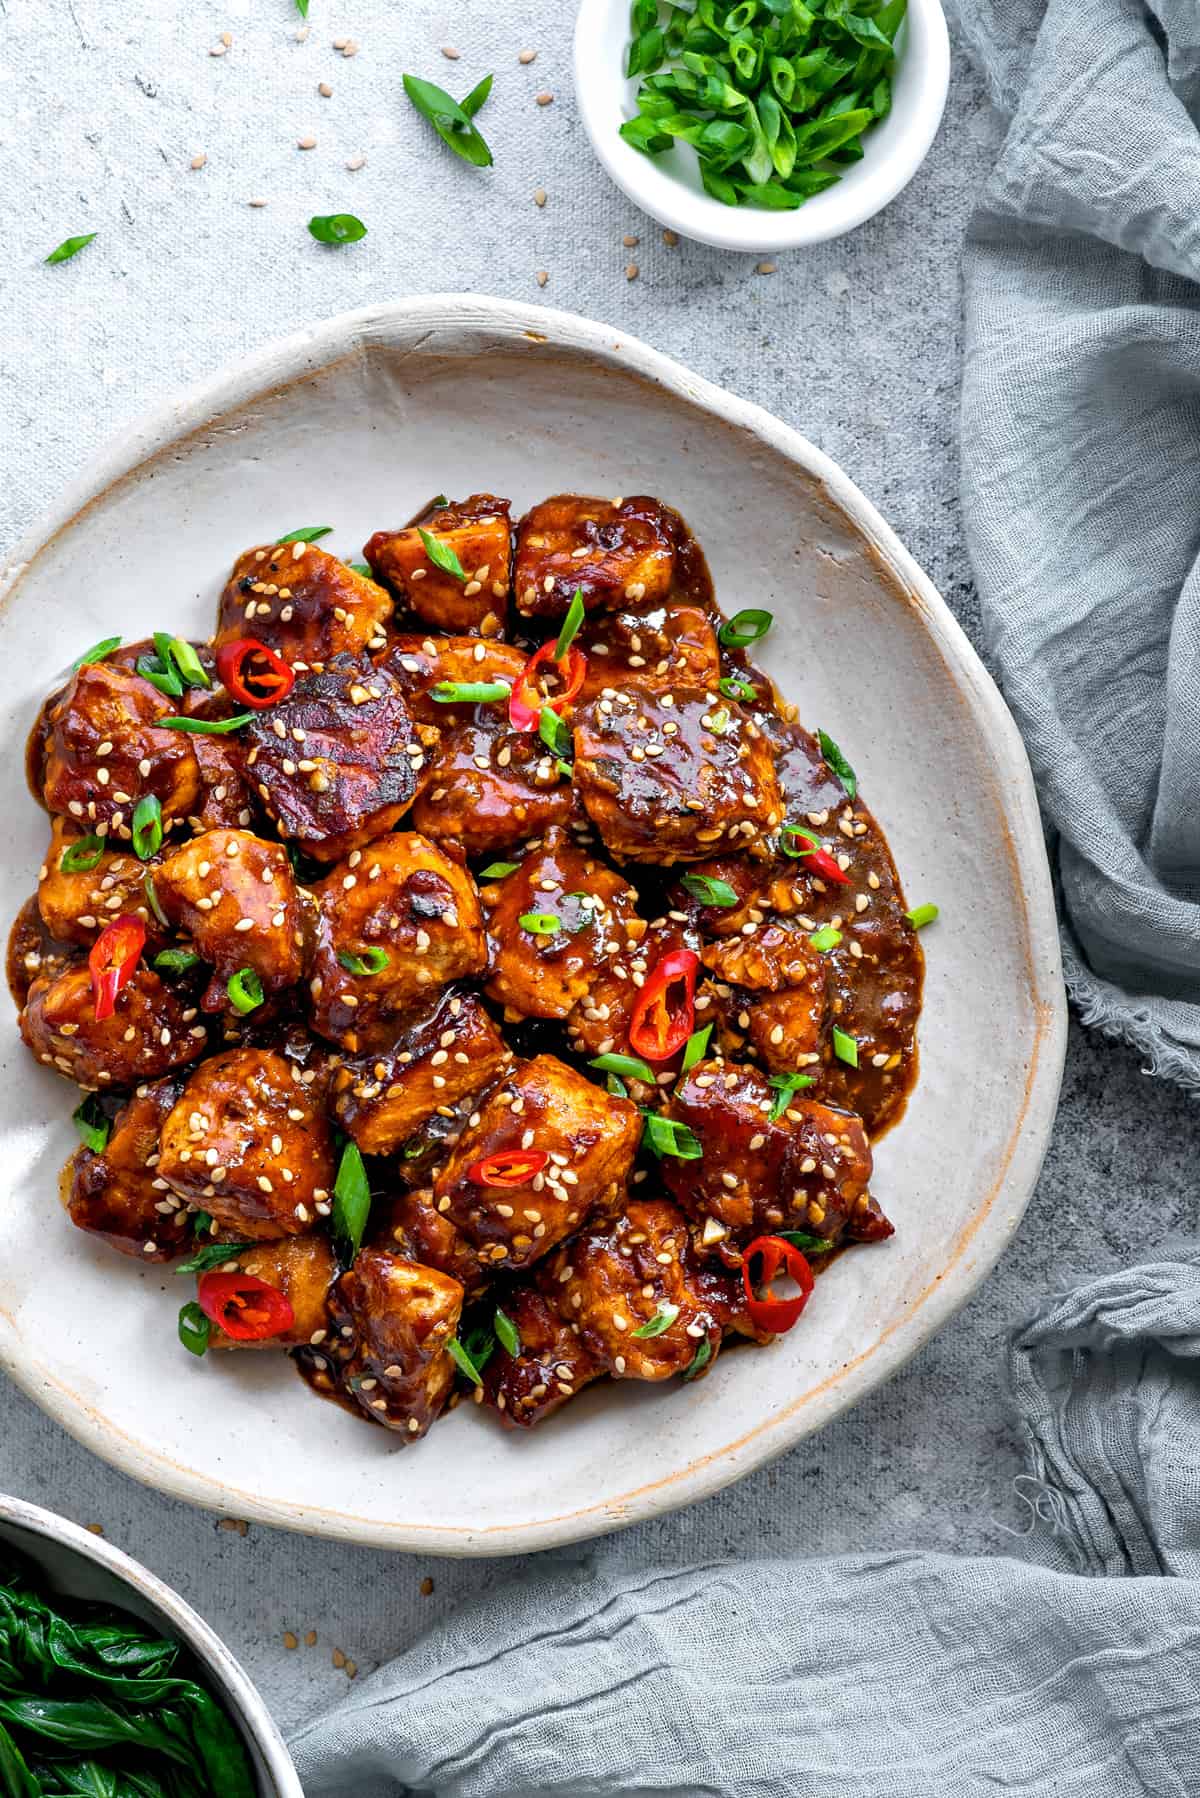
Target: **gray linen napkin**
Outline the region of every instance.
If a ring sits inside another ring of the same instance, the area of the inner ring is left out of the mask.
[[[1067,981],[1086,1021],[1137,1046],[1154,1072],[1200,1087],[1200,386],[1200,8],[1191,0],[1000,0],[959,3],[958,27],[976,52],[1009,130],[969,232],[965,255],[965,357],[961,428],[964,519],[991,652],[1031,758],[1045,817],[1057,839]]]
[[[1013,1336],[1009,1367],[1029,1446],[1033,1536],[1058,1566],[908,1552],[628,1572],[606,1567],[602,1548],[582,1567],[525,1578],[459,1615],[366,1680],[336,1710],[301,1729],[291,1744],[307,1794],[384,1798],[412,1790],[453,1798],[689,1798],[694,1794],[754,1794],[754,1798],[962,1798],[1005,1791],[1037,1798],[1191,1798],[1200,1790],[1200,1250],[1190,1249],[1051,1298]],[[1091,1580],[1065,1567],[1134,1576]]]

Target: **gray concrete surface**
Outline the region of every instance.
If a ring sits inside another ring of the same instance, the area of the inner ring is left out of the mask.
[[[998,134],[977,79],[956,56],[949,112],[928,162],[903,197],[849,239],[779,258],[776,274],[757,274],[754,260],[662,240],[595,165],[572,102],[569,9],[520,0],[452,7],[429,0],[314,0],[306,42],[286,0],[151,0],[132,10],[114,0],[69,0],[59,9],[0,0],[0,185],[8,203],[0,297],[0,552],[87,456],[140,411],[268,338],[343,309],[409,292],[467,288],[543,301],[614,322],[792,422],[839,460],[888,516],[974,636],[978,619],[957,516],[955,451],[960,235]],[[684,1513],[578,1551],[657,1561],[917,1545],[967,1552],[1006,1552],[1024,1520],[1009,1483],[1019,1464],[1007,1417],[1002,1370],[1003,1333],[1035,1294],[1076,1271],[1130,1259],[1196,1216],[1191,1169],[1195,1111],[1174,1089],[1147,1081],[1131,1055],[1073,1028],[1059,1123],[1037,1195],[1007,1256],[972,1304],[892,1383],[812,1442],[730,1492]],[[445,1562],[343,1549],[253,1526],[244,1536],[111,1472],[1,1382],[0,1486],[94,1524],[177,1586],[233,1644],[286,1724],[344,1691],[333,1648],[369,1669],[453,1605],[520,1574],[519,1562]],[[444,153],[403,99],[399,74],[408,68],[464,92],[491,68],[496,92],[481,120],[496,153],[496,169],[478,175]],[[311,212],[357,211],[371,234],[352,249],[323,250],[303,229]],[[64,237],[92,229],[99,238],[72,263],[46,269],[40,259]],[[283,1633],[316,1628],[318,1646],[288,1651]],[[330,47],[345,36],[361,46],[351,59]],[[930,1169],[932,1230],[937,1184],[948,1170]]]

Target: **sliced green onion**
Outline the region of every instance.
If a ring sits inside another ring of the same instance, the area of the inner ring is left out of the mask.
[[[92,1094],[87,1096],[71,1116],[81,1141],[90,1151],[97,1154],[103,1151],[111,1134],[111,1122],[103,1111],[96,1096]]]
[[[610,1052],[598,1056],[590,1061],[589,1065],[602,1072],[628,1078],[632,1078],[654,1085],[656,1078],[654,1072],[644,1060],[624,1053]]]
[[[481,1371],[494,1354],[497,1344],[495,1333],[490,1325],[478,1319],[466,1332],[462,1338],[458,1339],[477,1370]]]
[[[608,1073],[605,1084],[607,1092],[612,1096],[628,1098],[628,1087],[618,1074]]]
[[[329,215],[315,215],[308,222],[308,230],[315,239],[323,244],[338,245],[360,241],[367,233],[367,227],[354,215],[347,213]]]
[[[417,526],[418,534],[429,558],[435,567],[455,579],[465,583],[468,577],[454,549],[443,543],[424,528]]]
[[[57,264],[71,259],[96,238],[97,232],[69,237],[64,240],[43,259],[46,264]]]
[[[212,1325],[210,1320],[195,1301],[190,1301],[181,1307],[177,1325],[179,1340],[190,1353],[202,1358],[208,1349]]]
[[[374,572],[366,562],[349,561],[344,564],[352,572],[367,579],[374,580]]]
[[[555,914],[533,912],[520,915],[518,922],[521,929],[538,936],[555,934],[562,928],[560,919]]]
[[[490,703],[508,698],[511,693],[511,686],[503,681],[474,683],[441,681],[430,690],[430,697],[439,704],[465,703]]]
[[[94,834],[89,834],[69,845],[61,855],[59,865],[60,871],[71,874],[92,871],[97,867],[105,852],[105,840]]]
[[[183,682],[176,670],[170,666],[165,667],[158,657],[144,654],[138,657],[135,666],[135,672],[165,695],[175,699],[182,695],[184,688]]]
[[[939,907],[933,903],[924,903],[905,915],[914,930],[920,930],[937,919],[939,915]]]
[[[162,844],[163,835],[161,803],[156,795],[146,795],[138,801],[133,814],[132,827],[132,845],[138,858],[145,861],[157,853]]]
[[[473,123],[474,115],[484,103],[491,89],[492,76],[486,76],[460,104],[439,86],[406,73],[401,76],[405,93],[415,108],[432,126],[445,143],[459,156],[473,166],[486,167],[492,164],[493,158],[489,147]]]
[[[540,739],[558,760],[559,771],[569,778],[572,772],[573,744],[573,734],[562,718],[549,706],[543,706],[540,711],[538,729]]]
[[[815,1236],[807,1232],[783,1230],[774,1232],[784,1240],[808,1254],[822,1254],[830,1252],[836,1245],[832,1240]]]
[[[483,1382],[479,1368],[460,1340],[456,1336],[447,1343],[447,1350],[458,1367],[477,1387],[482,1387]]]
[[[681,1066],[681,1074],[686,1074],[704,1058],[714,1027],[711,1023],[690,1035],[685,1046]]]
[[[352,1264],[360,1248],[371,1206],[370,1186],[360,1150],[354,1141],[347,1141],[342,1151],[335,1181],[331,1218],[333,1232],[343,1259],[347,1265]]]
[[[143,878],[143,889],[148,904],[158,922],[165,928],[170,928],[170,921],[163,909],[156,890],[150,871],[148,869]]]
[[[264,1001],[264,993],[261,981],[257,973],[249,967],[243,967],[236,972],[227,983],[227,994],[232,1005],[239,1014],[246,1014],[261,1006]]]
[[[659,1158],[668,1155],[687,1160],[702,1158],[703,1153],[702,1146],[692,1130],[686,1123],[667,1118],[656,1112],[646,1112],[643,1142]]]
[[[736,701],[752,699],[756,697],[756,688],[749,683],[732,677],[721,677],[718,683],[719,689],[724,696]]]
[[[169,716],[156,721],[157,727],[175,729],[194,734],[229,734],[243,727],[253,719],[253,713],[245,712],[226,719],[210,720],[193,717]]]
[[[691,873],[681,877],[681,884],[686,891],[707,905],[723,908],[735,907],[739,902],[737,894],[729,883],[722,879]]]
[[[769,1114],[769,1121],[777,1121],[787,1108],[791,1095],[795,1092],[811,1086],[816,1082],[813,1075],[795,1073],[783,1075],[769,1076],[769,1084],[776,1089]]]
[[[553,657],[555,661],[561,660],[577,634],[585,618],[585,609],[581,589],[576,588],[566,614],[557,639]]]
[[[808,940],[813,948],[821,952],[832,950],[842,941],[842,932],[831,925],[821,927],[810,935]]]
[[[162,647],[158,648],[159,657],[164,666],[175,667],[186,687],[211,688],[212,683],[193,645],[181,637],[171,637],[166,640],[165,654]],[[159,647],[160,633],[155,633],[155,644]]]
[[[341,966],[356,976],[371,976],[381,973],[390,966],[390,956],[386,950],[375,944],[364,949],[362,954],[358,955],[348,951],[338,951],[337,959]]]
[[[832,1043],[834,1054],[840,1061],[853,1068],[859,1067],[857,1039],[834,1025],[832,1032]]]
[[[726,707],[720,707],[705,716],[704,721],[705,727],[714,734],[720,736],[726,734],[732,721],[731,715]]]
[[[670,1302],[660,1305],[654,1316],[630,1333],[634,1339],[651,1339],[663,1334],[679,1316],[680,1307]]]
[[[197,1247],[189,1258],[175,1267],[174,1271],[178,1276],[209,1271],[237,1258],[253,1246],[249,1241],[228,1243],[211,1243]]]
[[[199,964],[201,958],[192,951],[174,948],[169,948],[159,953],[154,959],[152,965],[157,971],[174,974],[186,973]]]
[[[743,609],[721,625],[718,634],[718,641],[726,647],[743,648],[758,641],[766,635],[773,623],[773,614],[765,609]]]
[[[682,1377],[685,1382],[695,1378],[708,1364],[712,1357],[712,1348],[711,1343],[707,1337],[700,1342],[695,1355]]]
[[[76,671],[84,666],[103,661],[115,650],[120,647],[123,640],[120,636],[114,636],[100,641],[89,648],[72,662],[70,671]]]
[[[509,862],[499,861],[490,864],[480,872],[478,879],[483,880],[491,880],[503,878],[517,870],[519,864]]]
[[[517,1357],[521,1351],[521,1339],[516,1326],[503,1310],[497,1307],[494,1316],[494,1326],[496,1337],[511,1357]]]
[[[779,847],[785,855],[793,859],[801,859],[809,854],[813,848],[822,848],[821,840],[817,834],[806,827],[785,822],[780,831]],[[786,838],[798,836],[807,847],[801,848],[790,845]]]
[[[857,778],[855,772],[835,741],[824,730],[819,729],[817,734],[820,748],[825,760],[840,780],[849,799],[854,799],[857,793]]]
[[[277,545],[289,544],[297,542],[312,543],[327,535],[332,533],[334,527],[326,526],[300,528],[275,539]]]

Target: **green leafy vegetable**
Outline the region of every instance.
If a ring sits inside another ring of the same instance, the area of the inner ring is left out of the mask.
[[[837,181],[843,166],[864,156],[863,134],[890,109],[895,36],[904,15],[906,0],[854,0],[811,0],[743,0],[731,7],[717,0],[634,0],[625,70],[637,85],[637,115],[619,127],[621,137],[639,152],[655,157],[679,143],[696,152],[703,190],[723,204],[789,212]]]
[[[67,238],[46,256],[44,260],[47,264],[57,264],[71,259],[95,239],[98,233],[91,233]]]
[[[491,91],[492,76],[485,77],[460,104],[439,86],[408,74],[403,74],[404,91],[416,110],[430,123],[441,138],[461,158],[476,167],[492,166],[493,158],[488,145],[472,122]]]
[[[490,864],[480,872],[478,879],[483,880],[494,880],[503,878],[516,871],[519,865],[511,862],[497,861]]]
[[[681,884],[686,891],[707,905],[723,908],[729,908],[738,905],[738,897],[731,885],[722,879],[691,873],[681,877]]]
[[[441,681],[430,690],[430,696],[435,702],[443,704],[462,703],[486,704],[506,699],[511,695],[511,686],[505,682],[461,682]]]
[[[105,851],[104,840],[97,835],[89,834],[69,845],[61,854],[59,866],[61,871],[68,873],[90,872],[96,868],[101,860]]]
[[[640,1058],[619,1052],[609,1052],[596,1057],[588,1064],[600,1071],[620,1077],[637,1079],[652,1085],[655,1084],[655,1074],[648,1064]]]
[[[494,1326],[496,1337],[510,1356],[515,1357],[521,1353],[521,1339],[516,1326],[503,1310],[497,1307],[494,1316]]]
[[[939,907],[933,903],[924,903],[906,914],[907,919],[915,930],[920,930],[937,919],[939,915]]]
[[[104,661],[112,652],[121,646],[122,640],[121,636],[113,636],[94,644],[71,663],[71,670],[76,671],[86,665]]]
[[[561,660],[572,643],[585,618],[585,609],[581,589],[576,588],[556,641],[553,660]]]
[[[826,952],[836,947],[842,940],[842,932],[832,925],[826,925],[821,927],[810,935],[808,940],[813,948],[820,952]]]
[[[760,609],[743,609],[722,624],[718,633],[719,642],[727,647],[742,648],[757,642],[767,634],[773,622],[773,613]]]
[[[132,845],[138,858],[144,861],[150,859],[160,849],[163,839],[161,803],[155,795],[147,795],[139,800],[134,810],[132,824]]]
[[[177,729],[191,734],[205,734],[218,735],[229,734],[243,727],[253,719],[252,712],[244,712],[225,719],[213,720],[189,716],[167,716],[156,721],[156,727]]]
[[[478,1364],[460,1340],[456,1337],[451,1339],[445,1346],[458,1367],[478,1388],[482,1386],[482,1375]]]
[[[390,956],[385,949],[376,944],[365,947],[361,955],[346,951],[338,951],[337,958],[341,966],[358,977],[373,976],[385,971],[390,965]]]
[[[261,1006],[264,1001],[264,990],[258,974],[251,967],[242,967],[227,982],[227,994],[232,1005],[239,1014],[245,1015]]]
[[[857,793],[857,779],[854,771],[837,744],[824,730],[818,730],[818,741],[823,756],[841,782],[849,798],[854,799]]]
[[[814,1076],[797,1073],[790,1073],[785,1075],[768,1076],[768,1082],[775,1090],[769,1114],[769,1120],[773,1122],[778,1120],[787,1108],[791,1095],[814,1084]]]
[[[343,1148],[335,1181],[331,1218],[333,1233],[343,1260],[350,1266],[353,1262],[360,1248],[371,1206],[371,1191],[361,1153],[354,1141],[347,1141]]]
[[[189,1301],[181,1307],[178,1317],[177,1329],[180,1342],[194,1355],[202,1357],[207,1350],[211,1331],[211,1322],[196,1301]]]
[[[332,533],[334,527],[328,526],[302,527],[275,539],[276,544],[280,545],[298,542],[311,543],[316,541],[323,537]]]
[[[254,1246],[249,1242],[211,1243],[197,1248],[189,1258],[175,1267],[174,1272],[180,1275],[206,1272],[223,1266],[230,1261],[236,1261],[239,1255]]]
[[[101,1107],[96,1095],[90,1093],[71,1115],[81,1141],[92,1153],[101,1153],[106,1146],[111,1133],[111,1123]]]
[[[834,1025],[832,1032],[832,1044],[835,1057],[852,1068],[857,1068],[859,1064],[857,1039]]]
[[[671,1302],[660,1305],[654,1316],[630,1333],[634,1339],[651,1339],[663,1334],[678,1317],[680,1308]]]
[[[533,935],[542,936],[554,935],[563,927],[558,915],[546,913],[525,913],[518,918],[519,927]]]
[[[422,527],[418,526],[418,534],[432,564],[440,570],[458,581],[465,583],[468,577],[455,551]]]
[[[668,1155],[687,1160],[700,1159],[703,1154],[702,1146],[690,1126],[677,1120],[669,1119],[656,1112],[646,1112],[645,1119],[643,1142],[659,1158]]]
[[[313,216],[308,223],[308,230],[315,240],[328,245],[339,245],[360,241],[367,233],[367,227],[354,215],[347,213]]]

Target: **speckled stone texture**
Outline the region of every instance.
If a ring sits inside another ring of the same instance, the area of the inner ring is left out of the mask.
[[[308,40],[296,43],[287,0],[232,0],[210,5],[71,0],[59,9],[0,0],[0,165],[10,208],[0,300],[0,554],[90,453],[142,410],[273,336],[348,308],[412,292],[466,288],[546,302],[614,322],[797,426],[841,463],[885,513],[976,639],[976,609],[959,530],[955,444],[959,339],[959,250],[966,217],[997,142],[997,125],[973,71],[957,56],[947,118],[925,167],[893,207],[846,240],[779,257],[776,274],[757,274],[756,262],[683,243],[674,248],[612,188],[590,154],[570,91],[570,8],[523,0],[453,7],[430,0],[313,0]],[[1058,1128],[1037,1194],[1007,1255],[969,1307],[890,1385],[776,1465],[689,1512],[566,1553],[651,1561],[909,1546],[1006,1553],[1025,1521],[1009,1484],[1018,1466],[1001,1377],[1002,1336],[1034,1295],[1079,1273],[1128,1261],[1196,1218],[1192,1157],[1193,1101],[1144,1077],[1133,1055],[1073,1028]],[[11,1387],[4,1387],[0,1487],[102,1528],[180,1589],[233,1645],[286,1725],[345,1690],[332,1650],[370,1669],[453,1604],[521,1574],[519,1562],[445,1562],[338,1547],[252,1526],[244,1536],[126,1480],[76,1446]],[[479,175],[444,153],[401,96],[400,72],[412,69],[462,92],[495,69],[497,90],[480,120],[496,153],[496,169]],[[349,249],[320,248],[303,229],[310,213],[355,210],[371,234]],[[46,269],[40,259],[67,234],[101,233],[73,263]],[[283,1633],[314,1628],[320,1643],[288,1651]],[[930,1174],[930,1229],[937,1221],[939,1168]],[[344,36],[361,46],[349,60],[330,47]],[[222,58],[208,55],[226,30],[234,40]]]

